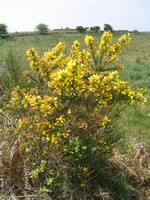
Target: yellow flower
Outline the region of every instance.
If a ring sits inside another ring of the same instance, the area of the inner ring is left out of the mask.
[[[37,51],[33,48],[29,49],[26,53],[28,57],[29,63],[30,61],[30,67],[34,69],[34,66],[36,68],[41,62],[40,57]]]
[[[101,123],[102,126],[105,126],[109,121],[110,123],[110,119],[105,115]]]
[[[83,167],[83,172],[86,173],[89,171],[88,167]]]
[[[69,133],[63,133],[62,135],[65,139],[69,137]]]
[[[71,110],[69,109],[68,108],[67,114],[70,115],[71,114]]]
[[[81,45],[79,41],[77,40],[76,39],[72,46],[72,48],[76,49],[74,50],[79,50],[79,49]]]
[[[85,42],[88,46],[89,45],[93,43],[94,39],[92,36],[86,35]]]

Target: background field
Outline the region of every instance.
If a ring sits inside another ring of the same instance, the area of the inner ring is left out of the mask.
[[[146,89],[147,104],[141,105],[135,106],[128,108],[122,112],[122,116],[119,120],[118,124],[121,129],[122,133],[126,134],[132,141],[132,143],[137,142],[143,142],[150,146],[150,34],[142,33],[131,33],[131,42],[128,46],[124,48],[122,56],[120,58],[120,62],[125,65],[125,69],[120,71],[120,75],[124,80],[128,80],[131,84],[133,88],[141,87]],[[22,71],[28,68],[28,63],[26,55],[26,50],[32,47],[38,50],[41,55],[45,51],[52,48],[60,41],[65,42],[68,48],[67,47],[66,54],[69,50],[74,40],[79,40],[84,47],[84,42],[85,34],[79,34],[75,33],[69,34],[61,33],[57,32],[57,33],[49,35],[44,35],[20,36],[22,37],[17,36],[5,39],[0,39],[0,61],[5,61],[6,70],[10,75],[2,76],[0,82],[6,92],[11,90],[13,86],[22,84],[24,87],[27,83],[22,76]],[[98,43],[101,37],[102,33],[88,33],[95,37],[95,42]],[[117,31],[114,35],[114,41],[118,39],[123,33]],[[11,77],[13,77],[13,83],[11,78]]]

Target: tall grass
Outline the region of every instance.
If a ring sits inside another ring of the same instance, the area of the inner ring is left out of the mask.
[[[10,50],[6,56],[4,57],[3,62],[3,69],[0,74],[0,84],[3,89],[4,94],[3,96],[3,100],[5,99],[6,101],[9,100],[11,93],[12,89],[17,86],[19,85],[21,88],[26,87],[28,83],[26,78],[27,77],[23,76],[23,71],[28,67],[27,63],[24,59],[24,57],[15,51]]]

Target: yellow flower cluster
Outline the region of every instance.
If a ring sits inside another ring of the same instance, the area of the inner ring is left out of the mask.
[[[52,73],[50,77],[50,81],[48,82],[48,86],[52,89],[56,89],[58,93],[62,94],[63,90],[64,91],[69,95],[74,96],[79,93],[81,93],[85,90],[86,86],[85,85],[84,80],[82,80],[82,78],[84,74],[84,70],[82,67],[82,65],[78,65],[78,63],[74,60],[71,59],[67,64],[65,69],[59,70],[56,72]]]
[[[103,56],[104,53],[108,53],[106,52],[108,51],[110,46],[112,43],[112,37],[113,37],[112,33],[111,33],[107,31],[105,32],[104,33],[101,38],[101,40],[98,47],[98,52],[97,50],[98,55]]]
[[[112,40],[113,36],[112,33],[108,32],[105,32],[102,37],[100,42],[99,45],[97,53],[100,57],[100,64],[105,66],[114,61],[116,61],[118,60],[118,56],[121,54],[123,46],[130,42],[131,39],[130,34],[126,34],[119,38],[117,42],[113,44],[112,45]]]
[[[92,36],[86,35],[85,42],[86,45],[89,45],[93,43],[94,39]]]
[[[94,38],[91,36],[86,36],[85,41],[87,48],[80,50],[81,46],[80,42],[76,40],[73,44],[69,55],[64,54],[65,46],[61,41],[55,48],[44,53],[42,59],[34,48],[27,50],[28,59],[30,63],[31,71],[35,71],[29,76],[32,81],[39,79],[38,83],[31,84],[30,88],[24,89],[14,88],[11,99],[7,109],[10,108],[11,112],[15,110],[17,118],[18,128],[18,135],[22,130],[23,134],[28,133],[26,139],[30,138],[34,138],[43,142],[49,147],[59,144],[71,137],[84,133],[96,135],[98,129],[103,130],[106,125],[110,122],[109,115],[113,106],[128,102],[130,105],[137,101],[145,102],[145,98],[143,96],[143,90],[140,89],[133,91],[128,82],[120,80],[117,69],[123,66],[116,62],[123,46],[127,44],[130,40],[130,35],[123,35],[114,45],[112,42],[113,35],[109,32],[104,32],[99,44],[98,47],[94,46]],[[110,62],[114,64],[114,71],[107,71],[107,66]]]
[[[28,58],[29,62],[31,68],[36,69],[36,67],[38,67],[40,63],[40,57],[37,51],[33,48],[32,48],[28,50],[27,53]]]

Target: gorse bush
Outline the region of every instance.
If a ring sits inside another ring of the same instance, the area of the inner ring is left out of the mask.
[[[109,176],[110,171],[106,163],[111,154],[114,144],[118,140],[114,140],[115,134],[113,131],[113,121],[114,113],[118,113],[123,106],[133,104],[138,101],[143,103],[147,100],[143,96],[144,89],[132,90],[129,83],[120,79],[118,70],[124,66],[118,62],[118,56],[121,54],[123,46],[130,42],[130,35],[124,35],[115,43],[112,42],[113,36],[110,32],[104,32],[98,46],[95,46],[95,42],[92,36],[87,35],[85,39],[86,49],[81,49],[81,44],[76,40],[73,44],[69,55],[65,55],[65,44],[59,42],[53,49],[48,51],[41,58],[36,50],[32,48],[27,51],[28,61],[29,59],[30,70],[23,72],[29,79],[29,87],[22,89],[17,87],[13,90],[10,101],[5,107],[5,111],[10,118],[16,122],[16,128],[12,130],[17,138],[19,137],[18,148],[22,158],[29,171],[28,176],[29,182],[33,187],[37,188],[42,192],[47,192],[52,199],[87,199],[94,198],[94,195],[98,195],[98,188],[107,188],[111,181]]]

